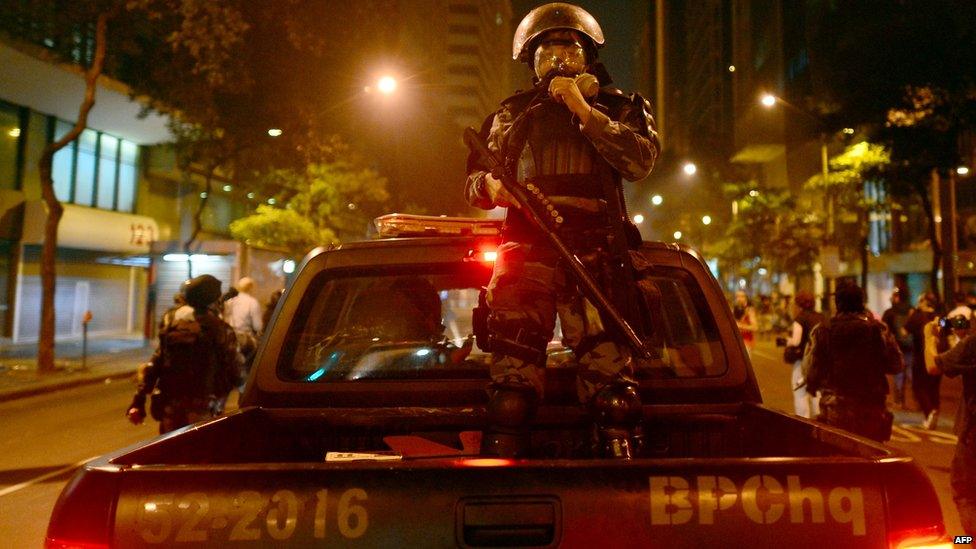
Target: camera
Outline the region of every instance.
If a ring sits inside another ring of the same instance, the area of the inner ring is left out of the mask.
[[[941,333],[947,334],[954,329],[968,329],[971,327],[971,323],[970,319],[962,315],[958,315],[950,317],[940,317],[938,320],[938,326]]]

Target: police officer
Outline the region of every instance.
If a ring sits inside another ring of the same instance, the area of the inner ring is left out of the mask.
[[[153,418],[159,421],[161,434],[216,415],[220,412],[221,404],[230,389],[241,382],[243,359],[238,350],[236,337],[233,329],[220,318],[217,307],[221,294],[219,280],[210,275],[203,275],[184,282],[181,291],[187,304],[193,308],[193,317],[176,319],[159,333],[160,342],[151,360],[142,372],[137,391],[127,412],[127,416],[132,423],[139,424],[144,420],[146,396],[152,395],[151,410]]]
[[[896,374],[903,370],[902,355],[897,343],[885,324],[877,320],[865,310],[863,290],[855,284],[843,284],[836,290],[835,299],[837,314],[828,322],[819,324],[811,333],[810,345],[804,358],[803,372],[809,394],[820,391],[820,413],[817,420],[881,442],[890,439],[893,416],[886,406],[888,387],[886,374]]]
[[[619,307],[630,301],[618,280],[628,244],[635,245],[641,239],[629,222],[622,200],[622,179],[636,181],[649,175],[660,149],[647,101],[606,86],[610,78],[597,60],[598,49],[604,45],[603,31],[587,11],[567,3],[551,3],[532,10],[519,24],[513,40],[513,59],[527,63],[535,72],[535,87],[505,99],[500,109],[488,117],[482,131],[490,149],[506,163],[521,184],[535,186],[546,198],[544,211],[557,212],[560,235]],[[489,346],[493,354],[488,412],[490,423],[483,450],[491,454],[518,456],[528,452],[528,429],[543,390],[546,349],[559,315],[564,342],[573,350],[581,367],[577,383],[579,400],[590,408],[596,422],[599,450],[606,455],[628,458],[633,454],[632,439],[640,420],[640,405],[629,347],[605,329],[605,321],[590,302],[582,297],[569,270],[499,182],[473,154],[469,161],[465,195],[471,205],[482,208],[509,207],[504,228],[504,237],[487,291]]]

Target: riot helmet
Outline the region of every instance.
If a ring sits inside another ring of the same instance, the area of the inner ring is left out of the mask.
[[[513,42],[513,60],[531,63],[536,60],[538,41],[548,31],[561,30],[576,31],[585,43],[580,44],[591,62],[596,58],[598,48],[603,46],[605,41],[602,29],[593,16],[580,7],[566,3],[556,2],[537,7],[528,13],[519,24],[515,32]]]
[[[181,292],[185,298],[186,302],[195,309],[204,309],[217,302],[221,296],[221,284],[220,280],[213,276],[208,274],[204,274],[188,280],[183,283],[181,287]]]

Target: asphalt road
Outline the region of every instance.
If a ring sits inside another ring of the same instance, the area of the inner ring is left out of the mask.
[[[112,383],[92,385],[0,403],[0,498],[0,538],[4,547],[35,548],[42,546],[48,518],[59,493],[76,468],[90,458],[154,437],[157,425],[152,420],[137,428],[124,420],[123,411],[132,394],[133,386],[130,381],[117,381]],[[898,412],[893,445],[916,457],[929,475],[938,490],[949,534],[960,533],[958,517],[949,492],[948,473],[955,439],[947,422],[942,423],[938,432],[927,432],[919,428],[922,414],[915,412]],[[761,343],[753,355],[754,367],[767,405],[792,412],[792,398],[789,387],[790,369],[779,360],[779,351],[768,343]],[[948,401],[943,415],[951,417],[958,394],[957,381],[944,381],[943,396]]]

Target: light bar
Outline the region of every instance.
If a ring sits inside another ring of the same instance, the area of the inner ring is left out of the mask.
[[[390,238],[414,236],[501,236],[502,220],[477,219],[475,218],[427,216],[395,213],[374,218],[374,224],[379,238]]]

